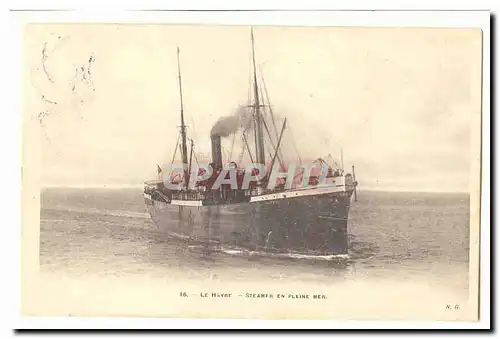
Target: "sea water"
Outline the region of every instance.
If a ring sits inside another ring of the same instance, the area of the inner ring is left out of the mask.
[[[422,297],[437,308],[460,304],[469,298],[469,195],[456,193],[422,193],[361,191],[357,202],[352,201],[349,217],[349,255],[344,257],[280,256],[262,254],[254,255],[232,251],[208,251],[202,246],[168,236],[152,222],[146,210],[141,189],[95,189],[49,188],[41,192],[40,259],[41,271],[55,281],[106,281],[110,294],[119,292],[113,282],[136,281],[137,290],[146,293],[147,285],[161,286],[167,282],[190,281],[194,283],[205,281],[233,283],[238,282],[288,286],[302,286],[293,293],[309,292],[308,288],[320,284],[330,289],[329,298],[337,298],[340,302],[357,297],[350,309],[339,307],[338,314],[357,314],[355,305],[365,299],[370,301],[373,307],[388,307],[387,300],[409,303],[422,303]],[[264,293],[266,289],[247,293]],[[149,291],[151,300],[155,300],[155,295]],[[176,290],[163,293],[180,293]],[[211,292],[233,292],[229,291],[206,291]]]

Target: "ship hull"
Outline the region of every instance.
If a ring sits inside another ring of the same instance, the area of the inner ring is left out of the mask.
[[[306,196],[298,196],[281,199],[264,199],[248,203],[241,203],[191,206],[180,205],[153,199],[145,194],[145,201],[152,219],[159,228],[170,235],[187,239],[194,242],[213,245],[229,249],[234,248],[255,251],[263,251],[281,253],[296,253],[314,255],[348,254],[348,216],[352,191],[342,191],[323,194]]]

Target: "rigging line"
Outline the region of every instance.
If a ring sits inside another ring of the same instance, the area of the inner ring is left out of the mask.
[[[262,71],[259,67],[259,71],[261,76],[261,81],[264,88],[265,98],[263,94],[263,100],[267,101],[271,118],[272,123],[276,139],[279,136],[276,124],[275,118],[270,101],[269,95],[267,89],[267,88],[262,72]],[[279,151],[280,158],[283,158],[283,154],[281,148]],[[278,161],[282,162],[280,160],[278,157]],[[269,131],[268,134],[270,134]]]
[[[254,133],[255,143],[256,155],[260,154],[259,153],[259,147],[258,140],[259,140],[258,136],[257,132],[258,134],[257,128],[258,130],[257,112],[257,108],[256,110],[254,106],[253,118],[254,122]],[[253,161],[252,162],[253,164]]]
[[[192,127],[191,126],[192,133],[194,137],[193,139],[198,140],[198,137],[195,130],[194,121],[191,115],[189,115],[189,119]]]
[[[190,139],[191,144],[190,155],[188,171],[188,175],[187,180],[189,183],[189,177],[191,173],[192,165],[192,161],[194,149],[194,143],[192,139]]]
[[[195,152],[194,154],[193,152],[193,155],[198,166],[199,168],[199,163],[198,159]]]
[[[228,159],[229,161],[233,158],[232,157],[235,141],[236,133],[233,133],[232,142],[231,141],[231,146]]]
[[[262,127],[260,109],[260,96],[258,88],[257,74],[255,56],[255,43],[254,39],[253,28],[251,28],[250,32],[252,52],[253,72],[254,101],[255,115],[256,135],[256,139],[255,141],[257,150],[256,159],[258,163],[265,164],[265,154],[264,149],[265,145],[263,132]]]
[[[269,109],[273,125],[274,133],[275,131],[276,138],[278,138],[278,132],[275,119],[274,113],[273,113],[270,101],[266,83],[265,83],[261,68],[259,70],[261,74],[261,78],[262,84],[264,88],[264,92],[266,96],[267,97],[265,97],[269,105]]]
[[[251,73],[252,65],[252,53],[250,50],[248,53],[248,71],[249,69],[248,75],[247,98],[247,103],[245,109],[250,109],[252,101],[252,71]],[[246,126],[242,126],[241,137],[242,141],[247,130],[251,127],[253,120],[253,112],[252,114],[252,118],[248,120]],[[242,164],[243,159],[245,151],[245,144],[243,143],[240,154],[238,158],[238,164]],[[235,132],[232,144],[231,153],[231,157],[232,155],[236,134]]]
[[[251,154],[250,150],[245,134],[243,134],[243,139],[245,144],[247,148],[247,151],[248,153],[252,164],[255,164],[255,161],[254,163],[253,158]]]
[[[252,53],[250,50],[248,53],[248,71],[249,69],[248,75],[247,98],[247,102],[246,109],[250,109],[252,101],[252,70],[251,72],[252,66]],[[248,120],[247,125],[242,127],[241,136],[242,141],[244,141],[238,159],[238,164],[242,163],[245,152],[245,146],[248,147],[248,144],[244,144],[246,143],[245,133],[251,128],[254,118],[254,114],[252,111],[252,118]],[[231,156],[232,154],[233,148],[235,140],[236,132],[234,135],[232,148],[231,149]],[[251,154],[249,154],[249,155],[251,159]]]
[[[222,147],[223,155],[226,162],[227,164],[229,161],[229,151],[227,147]]]
[[[199,162],[195,151],[192,151],[192,155],[194,158],[196,162],[199,168]],[[189,139],[192,143],[192,144],[193,150],[196,143],[194,139],[189,138]],[[191,164],[190,166],[191,169]],[[191,163],[191,159],[190,162]]]
[[[248,76],[248,84],[247,101],[248,105],[250,105],[252,100],[252,71],[251,73],[252,65],[252,54],[253,53],[249,52],[249,66],[248,71],[249,69]]]
[[[274,148],[273,138],[272,138],[268,128],[267,127],[266,120],[268,113],[266,109],[265,100],[265,98],[262,91],[262,87],[259,88],[259,89],[262,100],[263,101],[261,114],[262,118],[262,121],[267,132],[268,137],[271,142],[272,144],[273,142],[273,152],[275,147]]]
[[[262,102],[260,104],[262,109],[261,111],[262,117],[265,113],[267,113],[264,108],[265,108],[266,105],[264,104],[266,103],[265,98],[263,94],[262,86],[260,86],[259,89],[259,94],[262,99]],[[264,114],[262,114],[263,112]]]
[[[264,118],[263,120],[263,124],[268,135],[270,140],[270,143],[272,147],[273,152],[280,152],[279,151],[276,147],[273,140],[272,140],[269,129],[268,130],[267,124]],[[278,154],[278,160],[280,164],[281,166],[282,164],[282,158],[279,153]]]
[[[191,173],[191,169],[193,165],[193,161],[194,147],[194,142],[192,138],[191,141],[191,153],[189,157],[189,170],[188,174],[190,177]]]
[[[253,118],[249,119],[246,119],[246,125],[240,126],[242,127],[241,129],[243,133],[247,131],[251,128],[253,121],[254,116],[254,112],[252,112],[251,117]],[[247,99],[247,104],[245,108],[246,109],[251,109],[254,107],[251,105],[252,99],[250,96]],[[247,114],[246,116],[248,116]]]
[[[293,135],[292,130],[290,126],[288,126],[288,130],[290,133],[292,141],[292,143],[299,159],[299,163],[302,164],[302,160],[296,143],[295,139]]]
[[[295,179],[296,179],[300,176],[304,174],[305,171],[304,168],[301,168],[301,172],[300,172],[296,175],[295,175],[293,180],[295,181]]]
[[[182,83],[181,79],[180,58],[180,50],[178,46],[177,49],[177,60],[178,76],[178,80],[180,99],[181,127],[180,125],[182,140],[181,154],[183,163],[186,164],[187,162],[187,153],[186,132],[186,128],[184,120],[184,109],[183,100]]]
[[[180,136],[179,134],[176,145],[172,159],[171,163],[172,165],[175,159],[176,154],[179,147],[179,144]]]
[[[279,148],[280,145],[282,140],[283,134],[284,131],[286,127],[287,119],[285,118],[280,134],[278,141],[277,147]],[[278,154],[278,152],[276,151],[272,160],[270,167],[270,170],[271,172],[274,165],[276,158]]]
[[[238,158],[238,163],[241,167],[241,165],[245,151],[245,147],[242,147],[241,153],[240,154]]]
[[[245,127],[244,125],[241,131],[241,137],[242,141],[244,141],[244,135],[250,128],[252,124],[253,120],[254,119],[248,119],[248,120]],[[242,162],[245,151],[245,143],[243,142],[243,147],[242,147],[240,155],[238,159],[238,164],[241,164]],[[250,103],[251,98],[248,98],[248,103]],[[250,107],[250,105],[247,105],[247,107]]]
[[[253,87],[254,85],[254,81],[252,76],[253,74],[254,73],[250,72],[250,76],[249,97],[249,107],[253,108],[252,113],[252,118],[254,134],[255,146],[256,155],[258,156],[259,151],[258,148],[257,124],[257,108],[254,103],[252,106],[253,100],[257,101],[258,97],[256,96],[257,92],[253,93],[252,92]],[[252,56],[253,58],[253,54],[251,54],[250,59],[250,69],[252,69],[253,61]],[[246,144],[247,141],[246,137],[244,134],[243,137]],[[250,158],[252,158],[251,156],[250,149],[248,149]],[[253,164],[253,160],[251,160],[252,162]]]
[[[251,108],[252,98],[252,70],[251,72],[252,66],[252,53],[250,50],[248,53],[248,75],[247,98],[247,103],[246,108],[249,109]],[[241,164],[245,151],[245,146],[248,147],[246,143],[245,133],[251,126],[255,118],[254,116],[254,112],[252,112],[251,116],[252,118],[247,120],[249,120],[247,124],[242,130],[241,138],[243,142],[243,146],[240,154],[238,163]]]

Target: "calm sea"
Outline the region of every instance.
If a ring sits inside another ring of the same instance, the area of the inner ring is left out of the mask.
[[[348,258],[343,260],[280,258],[270,256],[246,257],[217,252],[209,253],[184,241],[168,238],[151,221],[146,211],[141,189],[86,189],[50,188],[42,191],[40,247],[40,261],[42,270],[56,276],[87,277],[146,277],[150,279],[200,279],[207,278],[225,281],[243,280],[248,281],[282,280],[299,282],[350,283],[375,281],[387,283],[388,288],[397,282],[401,284],[421,282],[419,291],[434,291],[437,296],[446,293],[453,298],[468,298],[469,226],[469,196],[465,194],[381,192],[359,192],[359,202],[352,202],[349,220],[350,245]]]

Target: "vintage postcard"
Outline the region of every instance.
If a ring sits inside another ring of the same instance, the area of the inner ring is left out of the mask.
[[[26,22],[23,29],[22,285],[22,315],[65,316],[330,320],[479,320],[479,282],[483,33],[482,27],[384,26],[241,24],[146,22]]]

